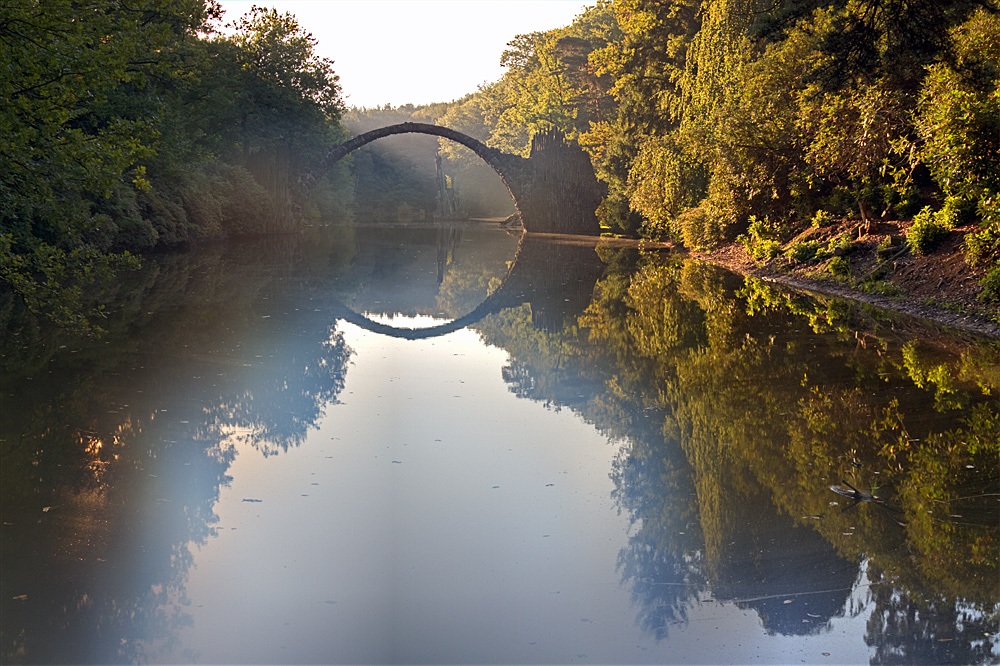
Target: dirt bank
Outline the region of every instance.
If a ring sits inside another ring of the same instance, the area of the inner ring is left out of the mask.
[[[859,231],[859,222],[847,220],[822,228],[812,228],[784,245],[783,250],[798,242],[815,241],[822,243],[845,233],[857,239],[848,253],[843,255],[850,265],[849,277],[842,269],[840,278],[830,271],[833,258],[799,263],[782,256],[763,263],[756,261],[742,244],[734,242],[707,253],[695,252],[690,254],[735,271],[809,291],[839,296],[1000,339],[1000,307],[996,302],[988,303],[979,298],[984,269],[972,269],[966,263],[961,251],[962,239],[974,226],[954,229],[932,254],[923,257],[906,251],[887,260],[878,258],[879,247],[898,245],[910,222],[882,222],[875,225],[866,233]],[[868,275],[877,278],[862,289],[857,286]]]

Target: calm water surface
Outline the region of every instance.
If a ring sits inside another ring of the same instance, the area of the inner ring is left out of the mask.
[[[690,262],[623,249],[519,239],[487,226],[448,227],[358,227],[316,230],[301,241],[284,239],[154,258],[118,294],[101,341],[87,342],[42,332],[9,309],[3,350],[2,663],[999,663],[1000,560],[1000,371],[997,344],[830,300],[813,300]]]

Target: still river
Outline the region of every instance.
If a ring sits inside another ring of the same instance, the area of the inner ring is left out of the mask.
[[[447,227],[343,227],[312,230],[305,238],[270,240],[155,257],[119,291],[97,342],[44,333],[9,310],[2,345],[2,663],[816,663],[998,663],[1000,479],[1000,357],[996,343],[832,299],[812,299],[690,261],[614,247],[520,240],[490,226],[469,224]],[[388,330],[439,326],[471,311],[468,326],[443,326],[433,336]]]

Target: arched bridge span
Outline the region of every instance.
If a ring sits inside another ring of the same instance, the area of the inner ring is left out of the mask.
[[[578,145],[569,143],[560,132],[550,132],[537,135],[532,140],[531,156],[527,158],[502,152],[456,130],[432,124],[408,122],[371,130],[332,148],[318,166],[300,178],[299,189],[303,195],[337,162],[353,151],[369,143],[388,136],[411,133],[427,134],[449,139],[469,148],[495,170],[511,194],[525,230],[529,232],[599,234],[596,212],[602,194],[588,156]]]

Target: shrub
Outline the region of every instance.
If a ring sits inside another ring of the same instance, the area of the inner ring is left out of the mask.
[[[818,210],[813,217],[811,221],[813,227],[818,228],[829,226],[834,223],[834,217],[830,212],[823,210]]]
[[[979,229],[966,235],[963,246],[964,255],[968,264],[973,267],[991,258],[1000,259],[1000,201],[992,197],[983,197],[978,204],[978,214],[981,220]]]
[[[696,208],[689,209],[680,215],[674,220],[673,225],[684,244],[690,248],[709,249],[716,246],[724,240],[724,225],[706,210],[706,206],[702,205]]]
[[[835,256],[829,263],[828,268],[831,274],[840,277],[851,277],[851,263],[845,256]]]
[[[950,218],[951,212],[944,208],[936,213],[931,206],[927,206],[914,217],[912,226],[907,230],[907,239],[913,251],[917,254],[928,254],[934,249],[951,229],[951,225],[947,222]]]
[[[753,257],[758,260],[767,260],[776,257],[780,254],[780,243],[777,239],[778,231],[776,227],[763,220],[758,220],[755,216],[751,216],[749,226],[746,234],[741,235],[738,239],[750,252]]]
[[[1000,302],[1000,262],[989,270],[986,276],[980,283],[983,287],[983,291],[978,296],[979,299],[987,302]],[[1000,312],[993,318],[1000,322]]]
[[[804,241],[795,244],[786,251],[785,255],[798,262],[805,262],[815,258],[819,249],[819,244],[814,241]]]
[[[842,234],[830,240],[828,248],[831,253],[837,256],[841,256],[849,254],[854,250],[856,246],[848,234]]]
[[[966,235],[963,246],[965,258],[968,264],[974,267],[991,258],[997,258],[1000,253],[1000,225],[985,227]]]

